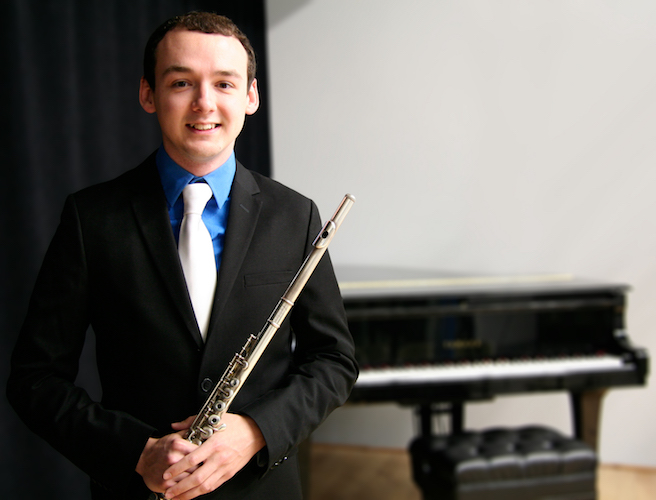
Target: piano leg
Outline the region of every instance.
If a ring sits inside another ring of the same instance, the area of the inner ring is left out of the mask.
[[[464,425],[464,402],[455,402],[451,404],[451,433],[462,433]]]
[[[417,414],[419,418],[420,430],[420,435],[424,437],[430,437],[433,433],[433,415],[448,414],[450,426],[449,431],[452,434],[462,432],[464,419],[464,402],[450,402],[448,403],[427,404],[421,405],[417,408]]]
[[[608,389],[597,389],[594,390],[570,393],[573,415],[574,432],[576,437],[589,445],[596,451],[598,450],[598,441],[600,417],[603,397]]]
[[[418,407],[416,411],[419,419],[420,431],[420,435],[423,437],[429,437],[432,433],[432,420],[433,414],[432,409],[430,404],[426,404]]]

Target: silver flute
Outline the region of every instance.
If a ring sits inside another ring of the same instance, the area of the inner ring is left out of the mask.
[[[354,203],[356,198],[350,194],[346,194],[331,219],[327,221],[312,244],[313,248],[292,280],[262,329],[257,335],[251,334],[239,353],[235,354],[221,378],[215,386],[187,432],[186,438],[189,442],[200,445],[216,432],[223,430],[226,426],[221,421],[222,417],[228,410],[235,397],[277,331],[294,305],[297,298],[315,269],[335,234]],[[156,498],[165,498],[161,493]]]
[[[223,430],[225,426],[221,421],[223,414],[227,412],[233,400],[277,331],[294,305],[297,298],[315,269],[335,234],[354,203],[356,198],[350,194],[346,194],[331,219],[327,221],[313,242],[313,247],[266,322],[263,328],[257,335],[251,334],[239,353],[235,354],[221,378],[217,383],[187,432],[186,439],[199,446],[215,432]]]

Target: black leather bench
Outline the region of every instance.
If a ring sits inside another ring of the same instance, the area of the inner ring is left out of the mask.
[[[582,441],[566,437],[553,429],[533,426],[514,429],[500,428],[474,432],[463,432],[451,435],[420,437],[415,439],[410,446],[414,479],[422,491],[424,500],[596,500],[596,474],[597,458],[593,449]]]

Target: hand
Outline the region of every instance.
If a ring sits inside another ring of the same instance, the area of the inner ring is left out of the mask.
[[[167,481],[163,479],[164,472],[172,465],[178,462],[185,456],[198,447],[184,439],[185,432],[191,425],[195,417],[191,416],[183,422],[172,424],[173,429],[178,431],[158,439],[150,437],[137,464],[136,470],[142,477],[147,487],[152,491],[160,493],[173,486],[179,481],[188,476],[192,471],[184,471],[178,476]]]
[[[169,458],[177,458],[160,477],[163,485],[167,485],[165,492],[166,499],[188,500],[215,490],[232,477],[247,464],[256,453],[264,447],[265,441],[258,427],[250,417],[227,413],[223,415],[222,422],[226,424],[226,429],[220,432],[216,432],[200,446],[195,448],[191,451],[179,451],[179,446],[174,442],[176,453],[183,453],[181,457],[174,453]],[[178,429],[186,423],[190,423],[184,429],[188,428],[191,423],[188,418],[185,422],[174,425],[174,429]]]

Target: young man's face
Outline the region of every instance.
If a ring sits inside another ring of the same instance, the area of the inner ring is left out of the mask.
[[[142,79],[140,89],[140,103],[147,112],[157,114],[162,133],[165,150],[176,163],[198,175],[203,175],[223,164],[231,154],[237,137],[242,129],[246,115],[254,114],[260,104],[256,80],[248,86],[247,75],[247,53],[237,38],[180,29],[174,29],[166,34],[156,49],[155,91]]]

